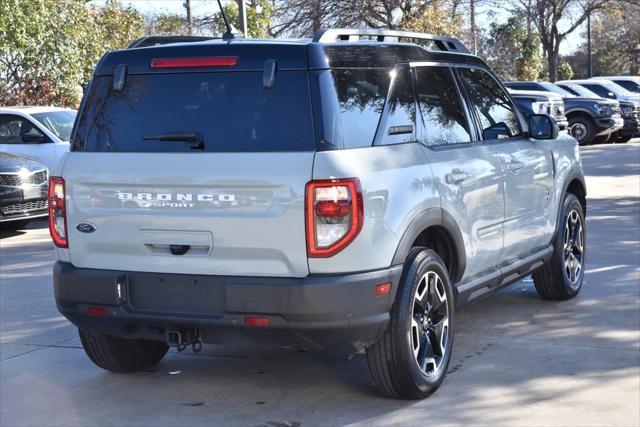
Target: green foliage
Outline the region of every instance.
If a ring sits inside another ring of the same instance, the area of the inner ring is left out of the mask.
[[[528,32],[521,18],[513,15],[506,23],[499,25],[492,22],[488,38],[484,44],[481,54],[502,80],[534,80],[538,79],[543,70],[543,59],[539,49],[540,42],[536,32]]]
[[[265,38],[269,36],[269,29],[273,7],[271,0],[251,0],[245,9],[247,14],[247,25],[248,37],[257,38]],[[238,7],[235,1],[224,6],[226,16],[230,24],[234,26],[239,32],[241,27]],[[215,30],[220,34],[227,32],[221,14],[217,14],[213,19]]]
[[[143,16],[131,9],[122,9],[115,0],[109,0],[104,8],[88,7],[83,0],[1,0],[0,5],[0,105],[21,104],[47,104],[77,106],[82,95],[82,86],[90,79],[93,68],[105,51],[125,47],[132,40],[143,34]]]
[[[573,78],[575,74],[573,68],[570,64],[570,63],[565,60],[561,59],[558,64],[558,80],[569,80]]]

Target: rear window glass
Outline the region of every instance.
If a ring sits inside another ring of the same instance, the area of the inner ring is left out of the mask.
[[[113,78],[109,76],[96,77],[87,96],[73,139],[74,150],[124,152],[239,152],[290,151],[313,151],[315,147],[307,73],[295,71],[279,71],[272,89],[264,89],[262,72],[208,73],[128,75],[123,91],[112,90]],[[187,142],[152,139],[156,137],[195,134],[202,137],[204,150],[193,150]]]

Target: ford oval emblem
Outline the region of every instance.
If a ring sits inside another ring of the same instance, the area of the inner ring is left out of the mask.
[[[84,222],[76,225],[77,230],[83,233],[90,233],[95,232],[96,228],[93,224]]]

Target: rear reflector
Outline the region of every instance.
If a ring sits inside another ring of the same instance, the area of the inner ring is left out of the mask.
[[[105,307],[93,306],[89,306],[87,309],[87,313],[92,316],[97,317],[103,317],[107,316],[107,310]]]
[[[172,68],[212,67],[234,67],[237,63],[237,57],[181,57],[177,58],[156,58],[151,61],[151,68],[159,69]]]
[[[376,296],[380,296],[387,295],[390,293],[391,289],[391,283],[383,283],[385,284],[380,284],[376,286],[375,291]]]
[[[246,316],[244,321],[246,326],[257,327],[269,327],[270,323],[270,321],[268,317],[256,316]]]

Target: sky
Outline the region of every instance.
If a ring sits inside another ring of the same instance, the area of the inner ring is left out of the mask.
[[[181,14],[185,13],[184,0],[118,0],[124,6],[130,5],[146,15],[167,14]],[[586,23],[564,39],[559,53],[566,55],[574,52],[583,43],[583,34],[586,30]],[[505,22],[508,16],[506,11],[499,8],[491,8],[496,16],[488,16],[486,7],[480,7],[477,13],[477,25],[482,28],[488,27],[491,22],[495,21],[499,23]],[[192,13],[194,17],[205,15],[218,10],[217,2],[214,0],[191,0]],[[105,0],[92,0],[91,3],[99,5],[104,4]],[[223,4],[236,0],[222,0]]]

